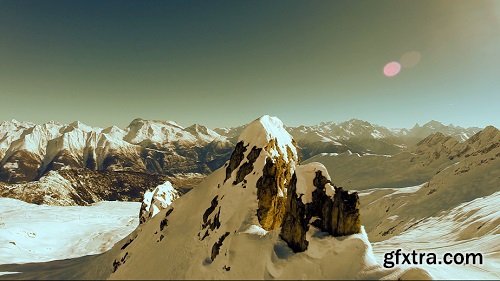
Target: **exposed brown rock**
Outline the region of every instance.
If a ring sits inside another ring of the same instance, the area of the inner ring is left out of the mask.
[[[349,235],[360,232],[359,199],[358,194],[355,192],[350,194],[341,187],[335,187],[335,193],[332,200],[325,192],[325,185],[331,182],[322,175],[321,171],[317,171],[313,183],[316,189],[313,193],[313,201],[310,206],[312,214],[312,216],[318,216],[320,219],[320,228],[324,231],[328,232],[334,236],[340,236]]]
[[[284,156],[277,143],[276,139],[271,139],[268,144],[263,149],[268,152],[272,151],[276,151],[279,155],[273,158],[267,157],[261,176],[256,183],[258,203],[257,216],[262,227],[267,230],[272,230],[278,228],[281,224],[285,213],[286,195],[286,191],[291,179],[291,168],[295,163],[294,154],[290,147],[287,146],[287,157]]]
[[[284,241],[286,241],[291,249],[296,252],[306,251],[309,242],[306,239],[306,233],[309,227],[306,211],[306,207],[296,193],[296,185],[297,179],[295,173],[292,177],[290,186],[288,190],[286,205],[286,213],[283,220],[282,227],[280,235]]]
[[[359,199],[357,193],[350,193],[345,191],[340,187],[335,187],[335,193],[333,197],[330,197],[326,194],[325,185],[332,182],[322,175],[321,171],[317,171],[312,183],[316,188],[312,193],[312,202],[304,204],[301,199],[302,195],[297,197],[296,188],[296,174],[292,178],[291,183],[288,189],[286,205],[286,211],[280,235],[295,252],[306,251],[308,244],[306,240],[306,234],[309,228],[309,223],[312,218],[317,218],[312,224],[322,230],[334,236],[341,236],[354,234],[360,232],[361,228],[359,212]]]
[[[284,194],[285,182],[288,182],[287,178],[289,173],[285,162],[280,158],[276,158],[274,161],[267,157],[266,163],[263,169],[263,175],[258,180],[256,184],[257,190],[258,205],[257,216],[262,227],[267,230],[271,230],[280,226],[285,212],[285,199]],[[283,194],[283,196],[278,196],[279,192]]]

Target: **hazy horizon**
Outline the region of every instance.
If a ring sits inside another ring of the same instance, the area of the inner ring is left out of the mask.
[[[392,128],[409,128],[432,120],[464,127],[500,126],[498,111],[500,102],[500,3],[492,0],[464,1],[429,0],[413,1],[224,1],[32,1],[0,0],[0,31],[3,37],[0,47],[0,121],[13,119],[42,123],[52,120],[66,124],[76,120],[93,126],[106,127],[113,125],[124,127],[136,118],[176,121],[185,127],[198,122],[211,128],[240,126],[264,114],[277,116],[288,126],[311,125],[326,121],[342,122],[354,118]]]

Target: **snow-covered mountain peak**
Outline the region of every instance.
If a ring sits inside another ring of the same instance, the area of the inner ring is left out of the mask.
[[[136,127],[151,126],[155,125],[160,126],[168,126],[175,127],[180,129],[184,129],[183,127],[174,121],[168,120],[149,120],[140,118],[136,118],[127,126],[130,127]]]
[[[426,127],[431,129],[435,129],[445,126],[442,123],[435,120],[432,120],[428,122],[421,127]]]
[[[265,115],[249,123],[240,135],[237,141],[242,141],[252,147],[263,148],[268,146],[271,142],[275,142],[274,145],[280,151],[268,151],[275,157],[277,152],[283,154],[285,158],[289,158],[297,160],[297,152],[294,141],[290,134],[286,131],[282,122],[279,118]],[[288,156],[289,151],[293,154]]]
[[[4,121],[0,122],[0,128],[5,127],[30,127],[35,125],[31,122],[19,121],[15,119],[10,119],[12,120]]]
[[[355,126],[370,127],[372,127],[372,124],[366,121],[358,119],[353,118],[349,120],[341,123],[339,125],[347,126],[347,127],[351,128]]]
[[[108,127],[106,128],[101,131],[102,134],[105,134],[112,138],[119,140],[123,140],[127,133],[128,132],[118,127],[113,125],[114,126]]]
[[[81,131],[89,133],[89,132],[96,131],[98,132],[102,130],[101,128],[94,128],[79,121],[74,121],[66,126],[65,131],[65,132],[77,129],[81,130]]]
[[[172,121],[147,120],[141,119],[134,119],[127,128],[128,132],[124,139],[124,140],[134,144],[139,144],[143,143],[156,145],[160,145],[171,142],[179,142],[191,144],[192,143],[196,143],[198,139],[189,132],[186,131],[183,127]]]
[[[216,132],[210,129],[205,126],[197,124],[194,124],[184,129],[184,131],[189,133],[195,137],[197,139],[204,142],[210,142],[217,139],[224,138]]]

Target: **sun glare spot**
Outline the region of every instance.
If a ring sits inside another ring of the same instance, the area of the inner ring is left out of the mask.
[[[386,64],[383,69],[383,72],[386,77],[393,77],[400,73],[401,68],[401,64],[400,63],[396,61],[393,61]]]

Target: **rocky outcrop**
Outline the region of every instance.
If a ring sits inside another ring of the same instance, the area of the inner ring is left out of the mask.
[[[248,152],[247,159],[248,161],[242,164],[236,175],[236,178],[232,185],[234,185],[238,184],[243,181],[245,177],[253,171],[254,167],[254,163],[260,154],[262,148],[257,148],[255,145],[249,153]]]
[[[168,208],[173,201],[180,197],[180,193],[175,189],[169,181],[166,182],[158,186],[152,190],[145,192],[143,201],[140,208],[139,217],[140,224],[144,223],[153,217],[157,214],[162,210]]]
[[[277,139],[271,139],[264,149],[270,155],[276,153],[275,157],[267,157],[261,176],[256,182],[258,205],[257,216],[262,227],[266,230],[271,230],[275,229],[281,225],[285,211],[285,206],[286,190],[290,182],[292,176],[291,172],[297,161],[297,157],[287,144],[285,153],[278,145]],[[291,145],[295,145],[292,141]]]
[[[359,205],[357,193],[350,194],[341,188],[333,187],[324,166],[318,163],[299,165],[296,143],[284,129],[281,121],[268,117],[264,117],[247,126],[240,137],[239,141],[226,166],[226,172],[224,183],[229,179],[234,179],[231,185],[237,185],[243,182],[242,187],[255,183],[257,199],[257,208],[256,213],[260,226],[265,232],[281,228],[282,237],[294,251],[303,251],[307,249],[308,243],[306,236],[311,221],[318,228],[335,236],[349,235],[360,232]],[[207,229],[203,234],[203,229],[207,228],[207,214],[203,218],[202,231],[197,235],[203,239],[208,233]],[[208,215],[214,211],[217,202],[212,201],[211,206],[207,209]],[[256,176],[244,178],[251,173]],[[252,147],[251,151],[247,151],[248,147]],[[248,161],[244,162],[245,156]]]
[[[236,146],[231,155],[228,163],[226,169],[226,176],[224,182],[228,180],[231,176],[233,171],[240,166],[241,161],[244,159],[244,154],[247,149],[246,148],[243,141],[241,141],[236,144]]]
[[[211,261],[214,261],[215,259],[218,255],[222,246],[223,242],[230,233],[229,232],[225,232],[219,239],[212,247],[211,254]]]
[[[257,216],[262,227],[266,230],[272,230],[280,226],[285,212],[285,198],[284,193],[285,175],[283,163],[275,163],[269,158],[268,158],[262,172],[262,177],[259,178],[256,185],[258,203]]]
[[[308,242],[306,239],[306,233],[309,228],[308,222],[309,222],[305,204],[301,200],[295,191],[296,190],[297,178],[295,173],[292,177],[290,187],[288,191],[286,203],[286,212],[282,223],[282,227],[280,235],[283,240],[286,241],[289,246],[293,251],[298,252],[305,251],[308,246]]]
[[[317,215],[318,219],[313,222],[314,225],[334,236],[342,236],[349,235],[360,232],[359,198],[356,192],[350,193],[342,188],[334,186],[335,194],[332,198],[326,194],[326,185],[332,183],[323,176],[321,171],[316,171],[316,176],[313,181],[313,185],[317,188],[312,194],[313,201],[309,207],[313,217]]]
[[[331,181],[324,176],[321,170],[316,170],[314,179],[310,182],[304,183],[315,187],[305,191],[311,194],[298,193],[297,182],[297,177],[302,175],[294,175],[287,193],[286,210],[280,235],[295,252],[306,251],[308,244],[306,237],[310,224],[334,236],[344,236],[361,232],[361,227],[359,209],[359,199],[357,193],[350,193],[344,190],[340,187],[331,186]],[[333,196],[328,193],[334,192]]]

